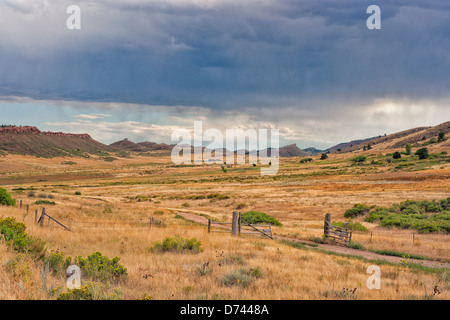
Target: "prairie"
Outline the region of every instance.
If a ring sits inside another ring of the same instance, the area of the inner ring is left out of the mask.
[[[313,237],[322,237],[324,214],[331,213],[333,221],[345,222],[344,212],[356,203],[381,206],[389,206],[409,199],[420,200],[444,199],[450,196],[450,163],[446,156],[426,160],[408,159],[413,165],[398,168],[399,162],[388,163],[381,152],[368,153],[368,161],[356,165],[349,160],[352,154],[334,154],[324,161],[315,156],[313,162],[300,163],[300,158],[280,158],[280,171],[274,176],[260,176],[258,167],[250,165],[229,165],[225,173],[220,165],[174,166],[169,157],[134,155],[107,162],[99,158],[57,158],[45,159],[28,156],[7,155],[0,158],[0,186],[8,190],[16,201],[15,207],[0,206],[0,218],[13,217],[26,225],[28,234],[45,242],[48,252],[62,252],[69,257],[86,256],[97,251],[111,258],[117,256],[128,271],[127,280],[106,285],[104,297],[123,299],[237,299],[281,299],[285,300],[320,299],[448,299],[450,295],[449,268],[433,268],[409,263],[409,256],[416,255],[448,264],[450,258],[449,235],[441,233],[422,234],[410,229],[381,228],[379,224],[365,222],[363,217],[354,218],[367,228],[367,232],[354,231],[352,239],[366,250],[402,252],[401,264],[322,250],[308,242]],[[2,240],[0,244],[0,299],[52,299],[65,290],[63,276],[47,274],[38,261],[15,252]],[[206,226],[183,218],[178,213],[184,212],[221,221],[231,221],[231,213],[236,210],[243,212],[252,210],[264,212],[282,222],[282,227],[273,226],[273,232],[279,239],[271,239],[247,235],[235,237],[227,233],[208,233]],[[154,252],[149,249],[168,236],[199,240],[203,250],[197,253]],[[381,290],[370,290],[366,285],[369,265],[378,265],[381,270]],[[47,219],[42,227],[35,224],[35,212],[40,213],[44,206],[47,213],[72,230],[68,231]],[[258,270],[258,277],[230,283],[225,280],[243,270]],[[281,237],[302,241],[299,245],[279,240]],[[34,204],[41,199],[51,200],[55,205]],[[226,197],[207,197],[212,194],[226,195]],[[113,288],[117,289],[114,295],[107,295]]]

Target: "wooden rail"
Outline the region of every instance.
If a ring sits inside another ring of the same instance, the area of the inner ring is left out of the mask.
[[[225,229],[225,228],[229,229],[231,228],[231,233],[236,236],[238,236],[243,233],[246,234],[257,234],[265,236],[273,239],[272,229],[270,224],[264,225],[256,224],[252,224],[248,222],[241,218],[241,213],[234,211],[233,214],[232,222],[215,222],[208,218],[208,232],[216,232],[229,233],[230,231],[220,230],[212,230],[213,225],[218,225]]]
[[[343,227],[335,226],[331,224],[331,214],[326,214],[325,216],[324,227],[324,233],[325,237],[334,239],[340,241],[342,241],[346,246],[350,246],[352,236],[352,232],[347,228]]]

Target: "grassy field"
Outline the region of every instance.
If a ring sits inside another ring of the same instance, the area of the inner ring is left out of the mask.
[[[333,221],[345,222],[344,212],[356,203],[388,207],[406,200],[439,200],[450,196],[450,161],[444,150],[433,150],[433,158],[420,160],[415,156],[403,156],[401,161],[386,161],[389,155],[369,151],[363,163],[352,163],[350,154],[333,154],[323,161],[316,155],[311,162],[300,163],[301,158],[282,158],[278,176],[260,176],[260,168],[249,165],[228,166],[225,173],[220,165],[174,166],[169,157],[129,156],[108,162],[100,158],[60,158],[42,159],[28,156],[10,155],[0,157],[0,185],[8,191],[16,201],[15,207],[0,206],[0,218],[13,217],[27,226],[26,234],[45,242],[48,254],[59,252],[72,257],[86,257],[97,251],[110,258],[120,257],[120,263],[127,268],[127,279],[118,281],[105,281],[95,284],[96,297],[104,299],[324,299],[448,299],[450,295],[449,269],[435,269],[408,264],[409,257],[416,256],[448,262],[450,258],[449,235],[444,233],[421,233],[406,229],[383,228],[377,223],[366,222],[362,216],[354,218],[369,231],[354,231],[353,240],[365,249],[404,257],[404,262],[397,264],[368,260],[358,257],[334,254],[317,248],[253,236],[234,237],[224,233],[208,233],[205,226],[181,218],[177,212],[188,212],[220,221],[231,221],[232,211],[261,211],[277,219],[283,225],[272,227],[275,235],[301,240],[322,237],[324,214],[331,213]],[[2,239],[0,245],[0,299],[56,299],[65,289],[63,275],[46,270],[42,263],[29,255],[15,251]],[[202,245],[199,252],[161,252],[150,249],[157,243],[176,236],[186,239],[196,239]],[[369,290],[365,284],[369,276],[366,271],[371,264],[381,267],[381,290]],[[35,210],[41,211],[44,206],[46,212],[72,230],[68,231],[55,223],[46,220],[42,228],[35,224]],[[412,164],[398,167],[402,162]],[[154,221],[150,229],[149,218]]]

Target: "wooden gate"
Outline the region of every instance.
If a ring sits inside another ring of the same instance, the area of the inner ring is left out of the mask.
[[[227,228],[228,230],[231,226],[231,233],[236,236],[238,236],[241,234],[257,234],[265,236],[271,239],[273,239],[272,229],[270,224],[252,224],[248,222],[241,218],[241,213],[234,210],[233,215],[232,222],[215,222],[208,218],[208,232],[224,232],[229,233],[229,231],[225,231],[222,229]],[[214,225],[220,226],[221,230],[214,230],[212,229]]]
[[[340,241],[347,246],[350,244],[352,236],[352,232],[347,228],[343,227],[333,226],[331,223],[331,214],[326,214],[325,216],[324,229],[324,233],[325,237]]]

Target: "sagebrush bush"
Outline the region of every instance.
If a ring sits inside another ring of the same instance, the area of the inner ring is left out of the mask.
[[[236,285],[246,287],[253,283],[257,279],[262,277],[263,275],[259,267],[254,268],[246,269],[239,269],[229,273],[225,274],[222,278],[222,283],[227,286],[232,286]]]
[[[202,251],[202,247],[200,242],[196,238],[189,239],[185,239],[177,235],[178,236],[172,237],[167,237],[162,241],[158,241],[153,247],[149,248],[149,251],[154,252],[175,252],[182,253],[186,252],[193,253],[197,253]]]
[[[439,201],[433,200],[425,200],[421,201],[413,200],[408,200],[395,204],[388,208],[378,207],[372,208],[368,213],[365,221],[373,223],[378,221],[382,227],[394,227],[404,229],[414,229],[421,233],[435,233],[437,232],[450,233],[450,197]]]
[[[241,218],[247,222],[253,224],[258,224],[269,223],[273,225],[280,226],[280,228],[283,224],[276,219],[270,216],[265,213],[257,211],[249,211],[241,215]]]
[[[94,280],[105,281],[111,281],[124,280],[128,276],[126,268],[118,263],[120,259],[119,257],[115,257],[112,259],[107,258],[109,257],[104,256],[99,252],[95,252],[89,256],[85,259],[81,257],[76,257],[73,263],[79,266],[82,272],[85,276],[89,277]]]
[[[29,253],[36,258],[41,259],[44,255],[46,250],[44,242],[38,239],[31,237],[25,232],[26,228],[25,224],[16,221],[15,218],[7,217],[9,218],[0,218],[0,233],[4,238],[7,244],[11,246],[15,251]]]
[[[344,216],[344,217],[349,218],[353,218],[362,215],[367,214],[370,210],[370,206],[360,203],[356,203],[358,204],[354,204],[353,208],[351,208],[345,211]]]
[[[351,162],[356,163],[361,163],[366,161],[367,160],[367,156],[363,155],[357,155],[359,156],[352,157],[350,160]]]
[[[7,191],[6,189],[2,188],[0,188],[0,205],[13,206],[15,205],[15,201]]]

